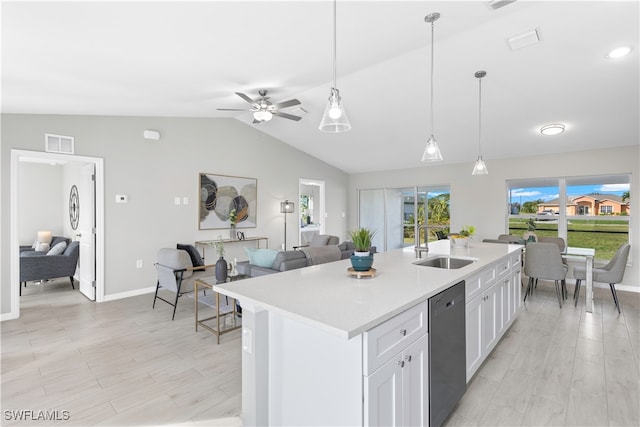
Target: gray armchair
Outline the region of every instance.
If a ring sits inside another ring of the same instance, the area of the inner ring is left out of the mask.
[[[156,299],[159,299],[174,307],[173,310],[172,320],[174,319],[179,297],[183,295],[194,291],[195,280],[200,278],[213,276],[212,270],[206,268],[215,268],[215,265],[204,265],[194,267],[190,256],[187,251],[182,249],[162,248],[157,255],[157,261],[155,265],[158,277],[156,289],[152,308],[155,308]],[[158,295],[161,288],[175,294],[175,298],[171,301]]]
[[[64,277],[69,277],[73,289],[75,289],[73,278],[76,270],[79,254],[79,242],[71,242],[62,254],[58,255],[46,255],[47,252],[29,250],[20,252],[20,296],[23,284],[26,288],[26,282],[30,281],[43,280]]]

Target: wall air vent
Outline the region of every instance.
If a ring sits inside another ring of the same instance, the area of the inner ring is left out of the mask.
[[[52,134],[45,134],[45,151],[47,152],[69,154],[74,154],[74,137]]]
[[[489,7],[494,10],[501,8],[515,2],[517,0],[491,0],[487,2]]]

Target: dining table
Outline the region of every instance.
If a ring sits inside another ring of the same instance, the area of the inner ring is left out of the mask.
[[[569,261],[585,262],[586,272],[586,278],[585,282],[586,290],[585,294],[586,298],[585,306],[588,313],[593,313],[593,272],[592,272],[595,253],[595,248],[585,248],[568,246],[562,253],[563,258]]]

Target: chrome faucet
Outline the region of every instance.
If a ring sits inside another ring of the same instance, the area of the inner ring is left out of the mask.
[[[415,253],[417,258],[421,258],[423,252],[427,252],[427,254],[429,250],[428,245],[428,229],[444,229],[447,227],[440,225],[435,225],[423,224],[418,227],[417,244],[414,248]],[[423,229],[425,230],[425,244],[423,247],[420,243],[420,236]]]

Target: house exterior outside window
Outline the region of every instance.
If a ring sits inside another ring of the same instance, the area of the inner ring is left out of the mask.
[[[522,235],[526,228],[527,221],[533,219],[536,227],[535,233],[539,236],[563,237],[568,246],[595,248],[597,260],[609,260],[621,244],[629,242],[629,225],[632,212],[630,196],[631,175],[627,174],[616,175],[533,179],[507,181],[508,229],[510,234]]]

